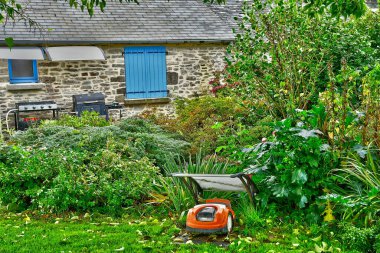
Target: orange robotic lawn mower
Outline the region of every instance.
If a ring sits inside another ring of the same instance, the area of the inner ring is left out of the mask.
[[[193,233],[201,233],[205,234],[218,233],[226,234],[231,232],[233,228],[235,218],[235,214],[232,208],[229,200],[216,198],[214,199],[207,199],[204,204],[199,204],[199,199],[203,192],[204,191],[245,191],[247,192],[251,202],[254,203],[254,197],[258,191],[256,186],[249,175],[243,173],[233,174],[200,174],[174,173],[171,176],[180,178],[189,189],[197,205],[196,205],[188,211],[186,223],[186,230]]]

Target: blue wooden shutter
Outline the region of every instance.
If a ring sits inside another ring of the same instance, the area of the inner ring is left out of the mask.
[[[126,88],[126,98],[130,99],[147,98],[158,98],[167,96],[166,65],[166,48],[162,46],[153,46],[149,47],[129,47],[125,48]]]

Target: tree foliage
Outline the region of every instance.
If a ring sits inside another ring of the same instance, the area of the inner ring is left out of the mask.
[[[233,85],[233,91],[257,105],[262,104],[273,116],[284,118],[296,108],[308,109],[318,100],[319,92],[323,91],[331,78],[329,71],[333,75],[339,75],[342,68],[342,58],[346,64],[356,70],[372,69],[378,60],[379,49],[374,38],[379,35],[379,31],[367,32],[376,24],[369,23],[363,24],[360,28],[355,20],[345,20],[337,19],[326,13],[320,16],[312,16],[296,1],[269,0],[265,2],[255,0],[252,5],[246,5],[235,43],[230,47],[229,52],[228,82]]]
[[[367,7],[365,1],[361,0],[350,0],[346,1],[336,0],[305,0],[304,2],[306,3],[305,8],[309,10],[311,14],[320,14],[326,11],[330,12],[332,16],[338,17],[342,16],[346,18],[351,15],[358,17],[363,16],[366,11]]]

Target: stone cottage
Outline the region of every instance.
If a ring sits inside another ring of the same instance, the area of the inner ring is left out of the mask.
[[[202,0],[141,0],[139,5],[114,1],[108,1],[104,13],[98,12],[91,18],[86,12],[71,8],[65,0],[32,0],[26,8],[27,16],[37,22],[38,26],[30,27],[23,22],[7,23],[0,37],[0,42],[9,36],[15,40],[11,54],[5,44],[0,50],[0,111],[4,114],[19,102],[53,100],[63,111],[73,111],[72,95],[100,92],[106,95],[106,103],[117,102],[122,105],[121,115],[125,117],[137,114],[148,108],[157,108],[158,112],[173,113],[172,100],[179,97],[189,98],[209,92],[209,82],[215,71],[220,70],[225,66],[224,58],[226,46],[235,38],[232,30],[234,14],[239,13],[243,0],[229,0],[227,6],[212,6],[204,4]],[[64,46],[66,51],[61,51],[61,58],[52,59],[48,57],[49,51]],[[97,53],[104,52],[104,59],[92,60],[91,50],[98,49]],[[24,59],[25,55],[33,55],[37,50],[42,52],[42,58]],[[21,59],[13,55],[22,55]]]

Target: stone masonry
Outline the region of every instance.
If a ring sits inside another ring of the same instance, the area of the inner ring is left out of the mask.
[[[95,92],[101,92],[105,94],[107,103],[118,102],[124,105],[122,112],[123,117],[133,116],[149,109],[155,108],[159,113],[174,114],[172,103],[150,104],[145,103],[130,105],[124,104],[126,90],[124,57],[122,53],[125,45],[118,46],[101,46],[106,55],[106,61],[72,61],[60,62],[42,61],[38,62],[39,85],[35,85],[36,89],[22,90],[13,90],[14,85],[23,85],[21,84],[9,84],[8,67],[7,60],[0,60],[0,109],[3,115],[10,109],[15,107],[15,102],[52,100],[58,103],[59,107],[68,112],[72,110],[72,95]],[[226,45],[222,44],[169,44],[165,46],[168,53],[166,57],[167,65],[167,87],[171,101],[178,97],[189,98],[208,93],[210,89],[209,82],[215,71],[222,70],[225,64],[224,60]]]

